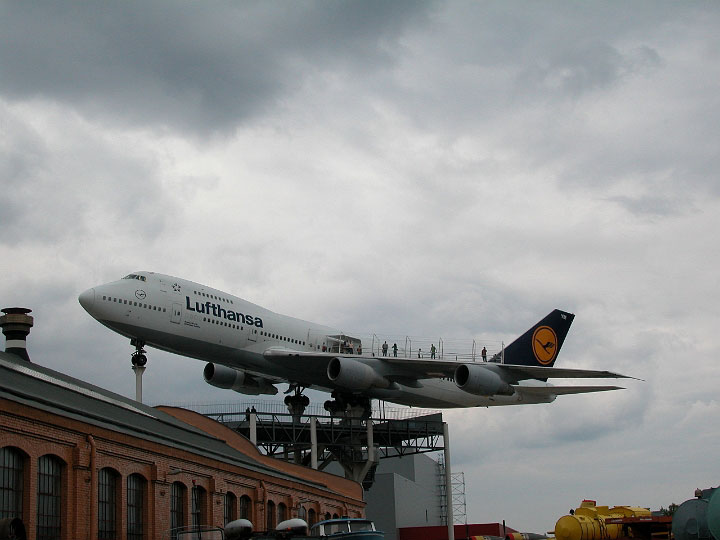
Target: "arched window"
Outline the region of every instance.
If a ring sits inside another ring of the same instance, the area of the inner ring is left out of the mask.
[[[339,519],[339,518],[338,514],[334,513],[332,519]]]
[[[98,540],[115,540],[118,535],[118,504],[119,498],[118,494],[119,478],[119,473],[110,468],[104,468],[99,471],[98,482]]]
[[[25,456],[19,449],[12,447],[5,447],[0,450],[0,520],[8,518],[16,518],[23,519],[23,502],[24,484]]]
[[[266,527],[267,531],[274,530],[275,526],[275,506],[274,501],[268,500],[267,504],[266,513]]]
[[[298,516],[300,519],[307,520],[307,509],[303,506],[299,507]]]
[[[307,513],[307,522],[310,527],[315,524],[317,519],[316,517],[316,513],[314,509],[310,508]]]
[[[244,495],[240,497],[239,512],[239,518],[251,520],[252,522],[251,515],[251,506],[252,502],[249,496]]]
[[[184,484],[180,482],[174,482],[171,487],[170,521],[171,533],[172,539],[176,539],[178,529],[185,526],[185,516],[184,511],[186,503],[186,488]]]
[[[193,527],[198,527],[196,526],[207,524],[207,521],[205,513],[206,503],[206,491],[200,486],[193,486],[191,493],[191,513],[192,521],[191,523]]]
[[[54,455],[46,455],[39,458],[38,465],[37,508],[37,540],[59,540],[61,535],[61,494],[63,461]]]
[[[237,519],[237,499],[235,495],[231,492],[226,492],[224,499],[224,524],[226,524]]]
[[[287,508],[285,504],[281,502],[277,506],[277,522],[278,524],[287,519]]]
[[[331,519],[331,514],[328,512],[327,512],[324,517],[325,520],[327,520]]]
[[[127,480],[127,540],[144,540],[144,508],[145,494],[147,482],[144,477],[139,474],[131,474]]]

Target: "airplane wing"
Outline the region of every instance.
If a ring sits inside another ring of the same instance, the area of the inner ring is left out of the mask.
[[[445,378],[452,378],[458,366],[465,364],[484,367],[498,374],[506,381],[518,382],[527,379],[570,378],[635,378],[608,371],[506,364],[490,362],[466,362],[386,357],[378,357],[358,355],[344,355],[298,351],[286,348],[273,347],[264,352],[264,356],[269,360],[289,368],[295,368],[303,371],[317,373],[325,370],[333,358],[358,362],[369,365],[387,379],[409,385],[422,379]],[[302,358],[302,364],[297,363],[297,358]],[[569,388],[589,388],[587,387],[565,387]]]

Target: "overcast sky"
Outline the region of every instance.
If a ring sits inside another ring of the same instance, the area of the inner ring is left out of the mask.
[[[465,473],[469,522],[506,521],[513,528],[536,532],[551,530],[559,517],[588,497],[601,504],[658,507],[689,499],[695,490],[720,484],[718,404],[720,220],[720,4],[713,2],[242,2],[150,1],[113,3],[0,2],[0,305],[31,307],[36,322],[28,343],[32,360],[133,397],[129,342],[96,323],[76,302],[80,291],[140,269],[162,272],[220,288],[276,311],[357,332],[470,339],[493,345],[511,340],[555,307],[577,314],[557,365],[617,371],[646,380],[626,382],[627,391],[564,397],[549,405],[449,411],[453,466]],[[144,397],[151,402],[228,402],[245,397],[206,386],[198,362],[150,350]]]

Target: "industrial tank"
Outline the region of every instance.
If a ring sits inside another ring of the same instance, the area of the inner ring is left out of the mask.
[[[720,489],[714,489],[709,501],[707,511],[707,517],[708,527],[715,540],[720,540]]]
[[[704,490],[696,490],[696,498],[687,500],[678,507],[673,516],[672,531],[676,540],[720,540],[718,535],[720,523],[720,496],[715,495],[719,490],[713,488]],[[716,533],[711,533],[710,524],[711,522]],[[712,508],[710,508],[710,501],[714,499]]]
[[[562,517],[557,521],[554,532],[557,540],[616,540],[622,532],[622,524],[607,524],[606,520],[612,518],[618,518],[648,516],[652,513],[646,508],[624,506],[616,506],[611,508],[607,506],[596,506],[595,501],[584,500],[581,506],[568,515]]]

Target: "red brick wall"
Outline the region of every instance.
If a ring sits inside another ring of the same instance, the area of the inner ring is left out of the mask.
[[[190,452],[147,441],[71,419],[51,414],[11,401],[0,399],[0,448],[9,446],[18,448],[26,455],[23,516],[29,539],[36,536],[38,458],[47,454],[55,455],[64,462],[62,487],[62,540],[94,539],[97,529],[97,471],[108,466],[120,474],[121,494],[118,509],[119,538],[126,537],[127,517],[127,477],[135,472],[146,479],[144,523],[147,539],[160,539],[170,526],[170,485],[176,481],[182,482],[187,490],[185,520],[190,523],[191,488],[195,485],[203,487],[207,494],[204,512],[211,525],[223,526],[225,493],[232,491],[238,505],[241,495],[248,495],[253,502],[251,520],[257,529],[263,529],[266,519],[264,511],[268,500],[288,506],[288,517],[296,516],[299,503],[321,514],[326,512],[361,517],[364,511],[361,486],[347,480],[279,462],[277,470],[315,481],[323,480],[324,488],[305,485],[298,481],[280,479],[216,461]],[[275,461],[271,458],[265,458],[270,466]]]

